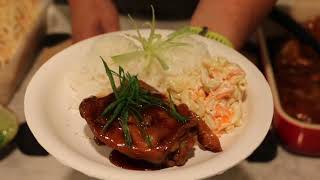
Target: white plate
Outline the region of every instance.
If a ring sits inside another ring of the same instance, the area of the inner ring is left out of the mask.
[[[231,61],[240,65],[246,73],[248,82],[247,95],[245,106],[247,112],[242,126],[231,133],[223,136],[221,140],[223,152],[219,153],[213,153],[196,149],[195,155],[183,167],[176,167],[155,171],[137,171],[122,169],[111,164],[108,159],[109,148],[96,146],[92,139],[92,135],[87,126],[85,120],[80,117],[79,113],[73,113],[69,110],[67,105],[71,100],[71,96],[64,78],[73,66],[79,63],[79,59],[83,58],[90,50],[95,42],[100,39],[110,35],[111,34],[104,34],[78,43],[57,54],[41,67],[32,79],[27,89],[25,97],[25,114],[29,127],[41,145],[52,155],[64,164],[93,177],[105,179],[197,179],[212,176],[220,173],[234,166],[252,153],[262,141],[268,131],[273,115],[273,104],[270,89],[265,79],[259,70],[248,60],[236,51],[217,42],[200,37],[198,39],[207,44],[210,53],[223,56]],[[157,30],[162,34],[167,34],[171,31],[163,30]],[[135,33],[132,31],[111,33],[114,34]],[[144,35],[148,33],[148,30],[142,30]]]

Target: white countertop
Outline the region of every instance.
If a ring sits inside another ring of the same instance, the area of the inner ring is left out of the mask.
[[[222,180],[263,180],[267,179],[278,180],[299,180],[303,179],[308,180],[320,180],[320,158],[311,158],[293,155],[285,151],[280,146],[278,152],[278,156],[272,161],[268,163],[250,163],[246,161],[241,162],[240,164],[220,175],[209,179]],[[61,164],[51,156],[41,157],[27,156],[23,154],[18,150],[15,150],[14,152],[4,159],[0,161],[0,180],[33,180],[37,179],[54,180],[90,180],[94,179]],[[70,28],[68,18],[68,10],[64,7],[50,6],[48,13],[48,30],[50,33],[55,32],[70,32]],[[17,92],[9,105],[9,106],[17,115],[20,120],[24,120],[23,109],[23,99],[26,86],[32,74],[39,68],[35,65]],[[187,22],[158,22],[159,28],[173,28],[180,27]],[[122,29],[128,29],[129,27],[127,19],[125,17],[121,17],[121,25]]]

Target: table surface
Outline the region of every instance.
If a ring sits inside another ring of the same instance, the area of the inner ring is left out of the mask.
[[[255,163],[244,161],[221,175],[208,179],[221,180],[262,180],[266,179],[281,180],[283,179],[298,180],[304,179],[309,180],[320,180],[320,158],[312,158],[294,155],[287,152],[280,147],[279,146],[277,158],[268,163]],[[90,180],[94,179],[61,164],[53,156],[39,157],[29,156],[22,154],[19,150],[15,150],[6,158],[0,161],[0,179],[14,180],[18,180],[22,179],[27,180],[41,179],[52,180]],[[47,19],[48,27],[48,33],[64,32],[70,33],[69,13],[67,7],[61,6],[51,5],[48,10],[48,15]],[[31,70],[21,86],[16,93],[9,105],[9,106],[17,115],[22,122],[24,120],[23,107],[23,99],[26,87],[30,79],[39,66],[36,62],[34,66]],[[163,28],[176,28],[186,24],[188,22],[182,21],[177,22],[158,22],[158,27]],[[129,26],[127,18],[121,16],[121,29],[129,29]]]

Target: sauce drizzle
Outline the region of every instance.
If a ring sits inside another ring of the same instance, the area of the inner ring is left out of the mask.
[[[109,158],[110,162],[115,165],[122,168],[126,169],[135,170],[145,171],[150,170],[157,170],[165,168],[160,166],[161,165],[156,165],[148,162],[146,161],[133,159],[123,154],[116,150],[113,150],[110,155]]]

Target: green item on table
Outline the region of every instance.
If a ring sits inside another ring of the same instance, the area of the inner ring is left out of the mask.
[[[4,147],[7,144],[14,138],[17,132],[18,128],[17,118],[16,118],[15,114],[7,109],[0,105],[0,148]]]

